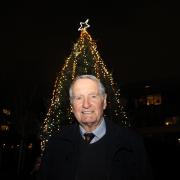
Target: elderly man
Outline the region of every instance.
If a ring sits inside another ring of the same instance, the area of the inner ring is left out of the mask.
[[[50,138],[42,159],[39,175],[39,180],[122,180],[148,180],[153,179],[145,148],[141,137],[137,134],[128,128],[122,128],[103,116],[103,112],[107,104],[106,100],[107,96],[103,84],[95,76],[89,75],[81,75],[74,79],[72,83],[69,91],[72,110],[77,121],[73,124],[62,129],[59,134]]]

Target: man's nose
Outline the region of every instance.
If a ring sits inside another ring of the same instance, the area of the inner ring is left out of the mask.
[[[88,108],[89,107],[91,103],[90,104],[90,99],[87,97],[85,97],[83,101],[83,106],[84,108]]]

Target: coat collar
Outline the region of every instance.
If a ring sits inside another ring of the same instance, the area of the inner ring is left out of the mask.
[[[105,118],[106,128],[106,135],[108,144],[108,148],[109,148],[113,151],[115,151],[118,147],[118,149],[121,148],[129,151],[130,149],[131,151],[131,147],[128,146],[130,146],[128,142],[128,145],[126,140],[128,137],[127,128],[123,128],[118,125],[117,125],[109,119]],[[78,123],[76,122],[75,122],[69,127],[65,127],[62,131],[60,137],[62,139],[65,141],[69,142],[75,145],[77,145],[79,142],[80,137],[81,137]]]
[[[122,151],[132,151],[132,149],[130,145],[126,139],[128,138],[129,140],[129,133],[124,129],[126,128],[121,128],[120,126],[115,124],[115,123],[108,119],[105,119],[106,124],[106,128],[107,148],[106,147],[107,154],[107,170],[108,168],[107,175],[107,179],[109,179],[111,173],[112,163],[117,160],[119,152],[121,154]],[[72,165],[74,168],[74,172],[72,173],[75,173],[76,166],[76,162],[78,161],[77,156],[79,145],[78,147],[79,141],[81,136],[79,131],[79,127],[78,123],[75,123],[70,126],[71,127],[64,128],[64,130],[62,130],[61,136],[60,136],[63,140],[68,142],[71,147],[70,150],[71,151],[69,154],[73,153],[74,154],[73,159],[73,161],[72,161],[74,165]]]

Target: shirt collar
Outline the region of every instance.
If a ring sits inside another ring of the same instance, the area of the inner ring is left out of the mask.
[[[95,136],[98,140],[99,139],[103,137],[105,135],[106,131],[106,126],[104,118],[103,118],[99,126],[93,131],[92,132]],[[87,131],[84,130],[82,126],[79,125],[80,129],[80,132],[83,137],[83,134]]]

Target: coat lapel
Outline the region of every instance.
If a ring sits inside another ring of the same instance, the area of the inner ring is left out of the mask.
[[[120,127],[109,120],[106,120],[106,124],[107,132],[106,130],[107,140],[107,163],[107,179],[109,180],[112,172],[113,163],[119,161],[121,156],[119,155],[122,155],[121,151],[131,151],[131,148],[124,142],[123,133],[121,131],[121,127]],[[124,176],[122,175],[121,175],[119,176]],[[120,171],[119,174],[121,173]]]
[[[79,142],[81,137],[79,131],[79,127],[77,123],[76,124],[71,126],[71,127],[64,131],[64,133],[61,138],[69,144],[67,149],[66,156],[66,163],[70,165],[68,165],[69,169],[69,173],[66,174],[67,178],[65,179],[74,179],[76,171],[78,159],[79,146]]]

